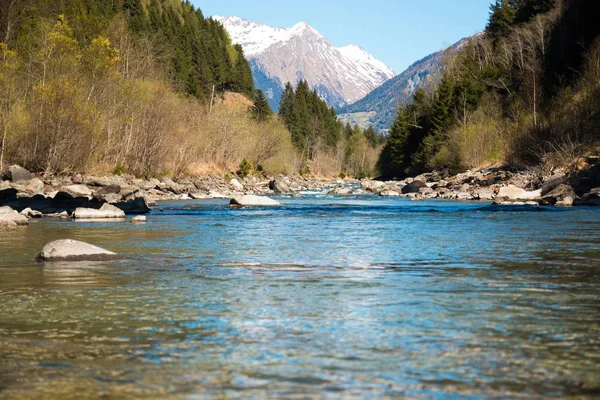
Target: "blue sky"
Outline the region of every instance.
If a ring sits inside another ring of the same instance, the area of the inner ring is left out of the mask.
[[[485,29],[491,0],[304,0],[300,1],[282,0],[192,0],[193,4],[201,9],[206,16],[219,15],[235,15],[242,18],[262,22],[273,26],[290,27],[301,21],[307,22],[331,41],[337,47],[353,44],[361,46],[400,73],[412,63],[433,52],[443,49],[463,38]]]

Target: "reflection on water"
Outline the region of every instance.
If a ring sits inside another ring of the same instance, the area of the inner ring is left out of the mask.
[[[392,396],[418,398],[468,397],[475,398],[511,396],[530,398],[553,397],[598,398],[600,391],[600,209],[573,209],[497,208],[483,205],[371,198],[355,199],[285,199],[285,208],[229,210],[224,202],[166,203],[143,226],[122,222],[80,224],[62,221],[36,221],[29,228],[0,233],[0,398],[173,397],[316,397],[366,398]],[[37,264],[31,260],[48,240],[63,238],[81,239],[129,256],[125,261]]]

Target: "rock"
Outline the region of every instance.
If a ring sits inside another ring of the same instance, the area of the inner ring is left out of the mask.
[[[600,206],[600,188],[594,188],[596,189],[592,189],[589,193],[587,193],[582,196],[580,201],[577,201],[577,205],[598,206]]]
[[[145,216],[134,216],[131,221],[134,223],[143,223],[147,222],[147,217]]]
[[[33,180],[35,177],[33,174],[27,170],[17,165],[12,165],[7,168],[2,175],[2,179],[14,182]]]
[[[38,194],[43,193],[45,186],[44,182],[38,178],[34,178],[27,181],[19,181],[18,184],[13,184],[13,187],[20,192],[30,195]]]
[[[197,193],[190,193],[190,197],[195,200],[207,199],[208,197],[208,196],[203,194]]]
[[[19,213],[27,218],[41,218],[43,214],[42,213],[42,212],[35,210],[30,209],[32,208],[27,208]]]
[[[0,220],[6,225],[13,226],[7,222],[11,222],[17,225],[27,225],[29,221],[28,222],[28,218],[18,213],[18,212],[7,206],[2,206],[4,207],[0,207]]]
[[[577,199],[579,199],[572,187],[567,185],[562,184],[546,195],[542,197],[541,204],[545,205],[568,206],[572,206]]]
[[[481,189],[477,191],[477,197],[481,200],[492,200],[494,197],[495,196],[493,191],[489,189]]]
[[[68,239],[66,240],[59,240],[47,243],[37,257],[37,260],[41,262],[62,261],[96,261],[113,260],[121,257],[115,253],[90,244],[78,241]]]
[[[12,200],[17,199],[18,190],[13,188],[7,188],[9,189],[0,190],[0,201],[3,200]]]
[[[456,196],[457,199],[460,200],[472,200],[473,198],[473,197],[470,192],[462,191],[464,192],[459,192]]]
[[[210,198],[217,199],[223,199],[228,197],[218,192],[211,190],[208,195]]]
[[[60,212],[45,214],[42,216],[45,218],[66,219],[69,219],[70,217],[69,213],[66,211],[60,211]]]
[[[392,190],[385,190],[387,191],[382,191],[379,195],[383,197],[396,197],[400,196],[400,193],[397,192]]]
[[[138,197],[128,201],[116,203],[115,206],[121,210],[128,214],[146,214],[151,211],[149,206],[145,198],[146,197]]]
[[[264,196],[248,195],[242,196],[237,196],[231,199],[230,204],[232,206],[277,206],[281,205],[281,203],[268,197]]]
[[[70,185],[63,188],[67,191],[66,192],[74,196],[75,197],[92,197],[93,193],[91,189],[90,189],[85,185]]]
[[[330,191],[328,194],[333,195],[350,195],[353,193],[353,189],[348,187],[339,187]]]
[[[402,193],[404,194],[415,193],[419,193],[420,189],[426,187],[427,187],[426,183],[422,181],[418,180],[413,180],[413,181],[402,188]]]
[[[78,174],[71,177],[71,182],[74,184],[78,185],[83,183],[83,178],[81,174]]]
[[[114,219],[125,218],[125,212],[118,208],[112,205],[108,204],[104,204],[99,210],[86,208],[77,208],[73,214],[73,218],[78,219]]]
[[[505,198],[512,200],[535,200],[541,198],[542,190],[538,190],[533,192],[529,192],[523,189],[517,187],[513,185],[503,187],[499,189],[498,197]]]
[[[19,226],[14,221],[8,220],[4,220],[0,218],[0,229],[3,228],[11,228]]]
[[[291,191],[289,187],[286,183],[281,180],[271,180],[269,183],[269,189],[275,192],[276,193],[288,193]]]
[[[543,182],[542,187],[542,197],[546,195],[555,189],[562,184],[566,184],[567,177],[563,174],[559,175],[556,175],[548,178]]]
[[[244,187],[237,179],[233,178],[235,179],[231,179],[230,184],[236,191],[243,191],[244,189]]]
[[[362,189],[372,193],[377,193],[385,187],[385,183],[380,181],[362,181],[361,183],[361,187]]]

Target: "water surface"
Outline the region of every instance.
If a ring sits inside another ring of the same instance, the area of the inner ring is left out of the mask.
[[[496,207],[480,203],[423,202],[369,197],[286,198],[281,208],[229,210],[225,201],[165,202],[150,215],[148,224],[36,220],[27,228],[0,232],[0,398],[215,398],[362,398],[385,397],[432,398],[599,398],[600,393],[600,210],[589,208]],[[65,238],[86,241],[126,255],[128,259],[110,262],[36,264],[34,257],[47,241]]]

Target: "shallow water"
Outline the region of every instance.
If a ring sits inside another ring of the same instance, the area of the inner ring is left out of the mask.
[[[148,224],[81,222],[40,220],[23,229],[0,232],[0,398],[207,398],[262,398],[266,397],[335,398],[405,397],[412,398],[550,398],[599,398],[600,394],[600,209],[583,208],[565,209],[523,207],[501,208],[478,203],[412,202],[403,199],[312,197],[282,200],[286,205],[282,208],[230,210],[223,201],[164,203],[150,215]],[[128,259],[114,262],[38,264],[32,260],[47,241],[64,238],[83,240],[126,255]]]

